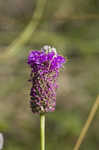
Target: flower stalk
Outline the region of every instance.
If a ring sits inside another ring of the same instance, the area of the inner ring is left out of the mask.
[[[45,115],[46,114],[42,113],[40,115],[40,131],[41,145],[41,150],[45,150]]]

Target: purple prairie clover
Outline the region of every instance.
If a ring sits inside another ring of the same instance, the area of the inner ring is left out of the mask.
[[[58,86],[57,84],[57,80],[59,73],[60,68],[62,67],[65,62],[66,61],[64,57],[57,54],[56,49],[52,47],[52,48],[49,46],[45,46],[40,50],[36,50],[30,51],[28,58],[28,63],[31,69],[30,79],[29,80],[32,84],[32,86],[30,94],[30,102],[31,108],[33,113],[40,113],[51,112],[55,110],[56,104],[56,91]]]

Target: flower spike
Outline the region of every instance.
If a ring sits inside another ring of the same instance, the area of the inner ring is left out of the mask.
[[[30,96],[31,98],[30,103],[32,110],[33,113],[40,113],[51,112],[55,110],[56,102],[56,90],[58,86],[57,85],[57,76],[58,78],[60,68],[62,67],[65,62],[66,61],[64,57],[59,55],[54,47],[50,48],[52,47],[46,45],[39,51],[40,50],[35,50],[30,52],[28,58],[28,63],[31,68],[30,80],[29,80],[32,84],[31,93],[30,91]]]

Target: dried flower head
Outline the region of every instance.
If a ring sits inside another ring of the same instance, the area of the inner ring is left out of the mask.
[[[51,112],[55,110],[56,102],[56,95],[57,83],[57,79],[59,72],[59,71],[62,66],[64,62],[65,64],[65,58],[62,56],[58,55],[55,48],[45,45],[40,51],[36,50],[30,52],[28,58],[28,64],[30,65],[31,69],[30,80],[28,81],[32,82],[32,86],[31,90],[30,95],[31,98],[30,103],[32,110],[33,113],[38,113]]]

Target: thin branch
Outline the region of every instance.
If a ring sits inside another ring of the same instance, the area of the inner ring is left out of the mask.
[[[79,21],[90,20],[99,20],[99,15],[97,14],[88,14],[82,15],[84,14],[80,15],[67,15],[69,16],[62,15],[58,15],[54,16],[54,20],[57,21],[62,21],[69,20],[74,21],[72,20],[76,21],[75,20]]]
[[[35,12],[33,12],[32,20],[30,22],[23,32],[21,33],[19,37],[17,37],[7,49],[1,56],[1,58],[7,57],[8,58],[17,54],[20,50],[30,39],[33,35],[34,32],[39,24],[40,21],[43,14],[44,8],[45,8],[46,0],[38,0],[37,2],[37,6]],[[35,19],[36,18],[38,19]]]
[[[80,146],[83,141],[88,130],[92,122],[94,117],[95,117],[96,112],[99,106],[99,96],[98,96],[92,108],[87,120],[84,126],[78,139],[76,144],[75,145],[73,150],[79,150]]]

